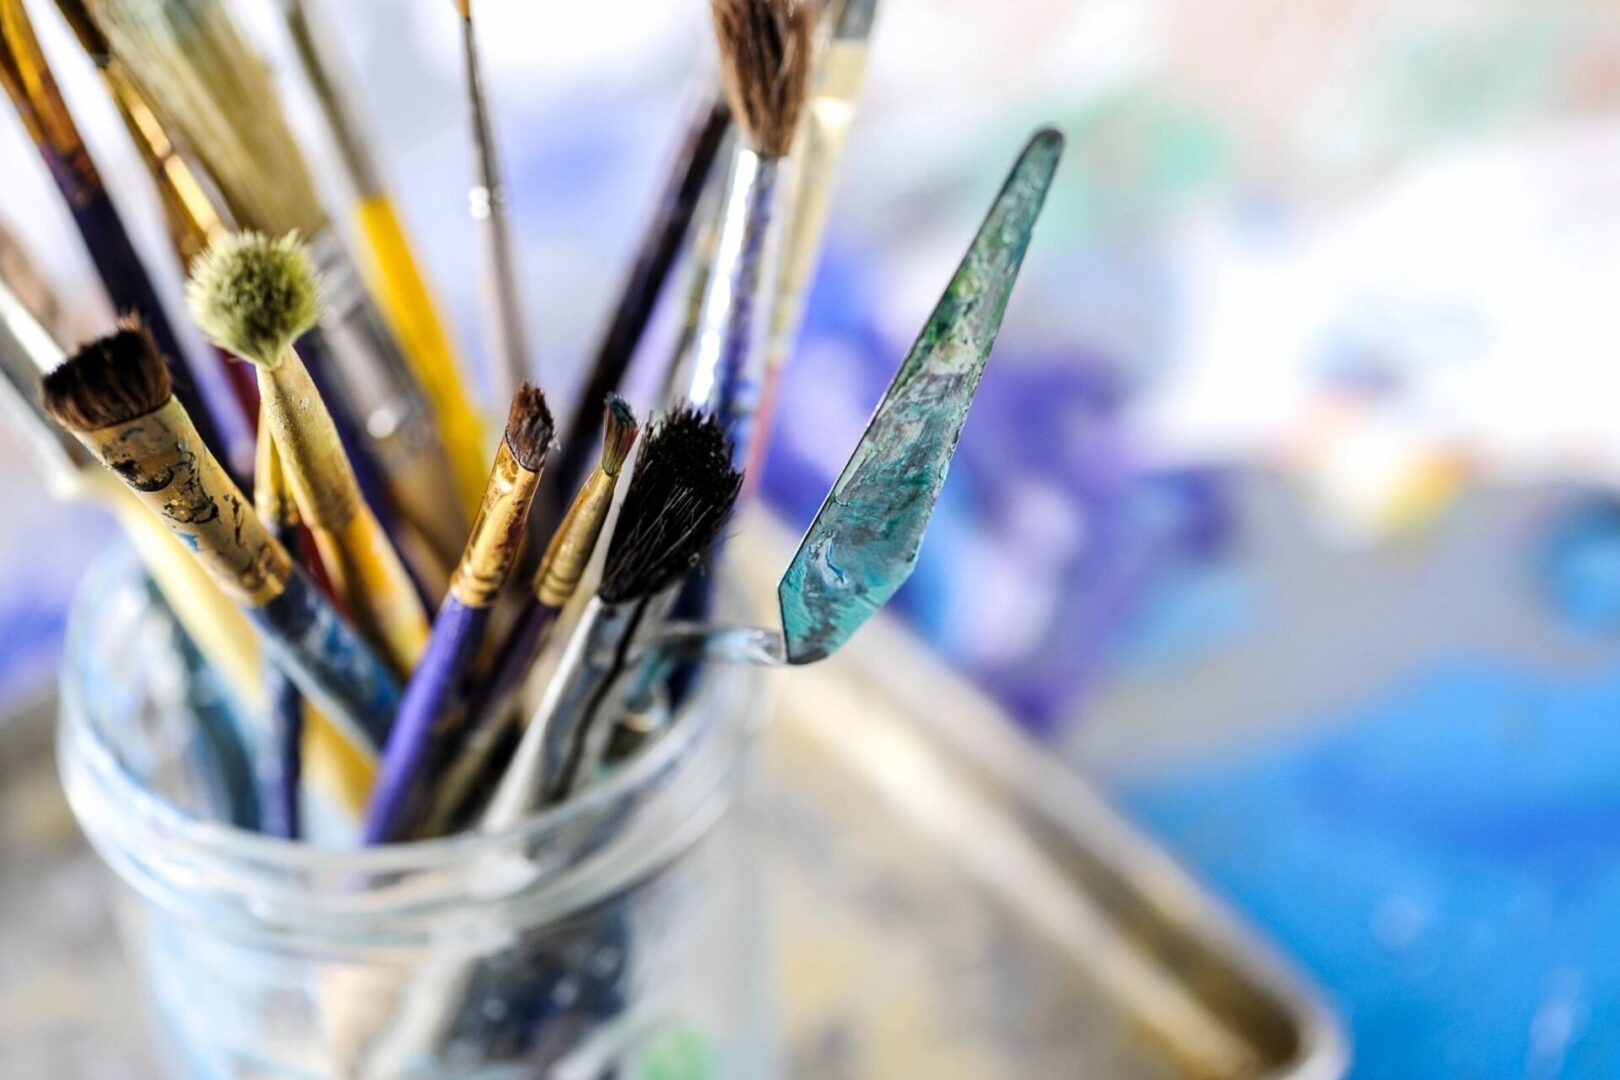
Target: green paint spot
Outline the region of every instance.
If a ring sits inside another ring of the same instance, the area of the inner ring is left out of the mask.
[[[637,1064],[638,1075],[643,1080],[706,1080],[717,1075],[712,1050],[707,1041],[699,1032],[689,1027],[678,1027],[666,1031],[653,1038],[642,1054]]]

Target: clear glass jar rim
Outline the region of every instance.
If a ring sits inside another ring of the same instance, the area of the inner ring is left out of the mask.
[[[749,709],[719,709],[716,723],[677,722],[632,761],[562,805],[542,809],[514,826],[488,831],[469,831],[446,837],[369,847],[320,846],[252,833],[227,824],[192,817],[147,789],[128,771],[92,717],[70,660],[85,649],[86,594],[91,578],[70,611],[60,688],[62,703],[58,749],[64,781],[74,769],[83,776],[112,815],[76,803],[81,796],[72,782],[65,785],[80,822],[94,817],[98,829],[110,828],[124,846],[153,844],[169,855],[252,866],[276,874],[328,871],[337,863],[358,875],[384,875],[428,871],[520,846],[537,845],[611,813],[618,807],[657,796],[681,807],[696,807],[721,783],[728,768],[702,769],[689,759],[706,749],[724,756],[723,767],[744,756],[755,721]],[[729,684],[758,677],[740,669],[712,669],[703,683]],[[138,564],[131,550],[113,551],[98,569],[121,559],[132,571]],[[691,702],[701,709],[707,696],[700,685]],[[744,738],[728,739],[741,726]]]
[[[677,723],[634,761],[566,803],[544,809],[513,826],[498,831],[470,831],[446,837],[368,847],[347,848],[316,845],[249,832],[230,825],[190,817],[140,784],[122,765],[90,719],[79,690],[71,677],[62,680],[64,722],[75,744],[64,752],[77,755],[105,799],[139,818],[141,828],[169,848],[212,859],[251,861],[292,871],[328,868],[334,859],[362,874],[384,874],[430,869],[465,858],[543,840],[547,834],[560,834],[634,796],[648,783],[656,779],[705,732],[706,725]],[[708,728],[709,738],[720,734],[719,728]]]

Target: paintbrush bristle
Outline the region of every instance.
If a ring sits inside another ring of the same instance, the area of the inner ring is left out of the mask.
[[[308,237],[318,235],[328,219],[286,117],[268,67],[249,44],[232,15],[234,5],[217,0],[86,0],[86,7],[116,55],[152,101],[162,119],[202,161],[240,225],[278,233],[296,228]]]
[[[610,604],[639,599],[661,592],[699,565],[730,513],[740,488],[741,474],[731,467],[731,445],[713,416],[682,408],[653,425],[638,457],[609,546],[599,596]]]
[[[639,431],[639,425],[634,413],[627,401],[618,395],[609,393],[605,406],[604,435],[601,468],[604,473],[612,478],[618,476],[634,444]]]
[[[136,319],[124,320],[116,332],[82,345],[74,354],[43,379],[42,396],[45,408],[57,422],[74,431],[88,432],[128,422],[151,413],[169,402],[172,392],[171,376],[165,362],[147,331]]]
[[[315,325],[320,315],[319,279],[307,247],[292,233],[275,240],[247,231],[219,239],[194,261],[187,290],[188,305],[195,322],[214,343],[247,361],[274,368],[291,344]]]
[[[554,431],[553,418],[542,391],[533,382],[523,382],[514,395],[505,432],[505,442],[516,460],[527,471],[539,473],[551,446]]]
[[[720,51],[722,77],[729,105],[750,147],[765,158],[782,158],[790,153],[805,100],[812,57],[815,6],[805,0],[713,0],[712,13]]]
[[[111,60],[111,49],[103,33],[92,17],[83,0],[57,0],[57,8],[79,41],[82,48],[97,66],[104,66]]]

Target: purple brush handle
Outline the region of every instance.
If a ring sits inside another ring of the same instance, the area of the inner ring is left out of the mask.
[[[449,697],[464,676],[490,617],[490,608],[473,608],[450,596],[445,599],[436,618],[426,651],[406,690],[388,741],[368,809],[363,841],[369,845],[394,841],[414,792],[423,760],[432,742],[434,725]]]

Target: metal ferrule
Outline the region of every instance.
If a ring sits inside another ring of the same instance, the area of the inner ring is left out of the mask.
[[[557,608],[565,606],[577,589],[593,554],[612,502],[616,481],[599,466],[585,482],[556,531],[546,550],[534,580],[535,596],[541,604]]]
[[[377,450],[390,497],[410,523],[424,535],[445,566],[454,559],[466,535],[466,520],[450,463],[426,397],[395,343],[349,255],[329,229],[310,243],[323,285],[323,335],[337,359],[342,392],[350,414],[359,418]]]
[[[469,608],[489,607],[502,588],[520,551],[528,512],[541,474],[522,468],[503,438],[497,454],[478,514],[449,586],[450,594]]]
[[[507,200],[472,21],[464,16],[462,22],[464,58],[472,126],[475,134],[476,179],[469,191],[469,211],[481,228],[485,264],[487,317],[491,351],[498,363],[495,387],[497,400],[508,400],[530,373],[527,340]]]
[[[185,411],[173,397],[162,408],[127,423],[78,435],[86,447],[115,473],[193,550],[226,592],[249,606],[261,607],[283,592],[293,569],[287,552],[270,534],[241,493],[203,443]]]
[[[768,312],[762,308],[775,284],[776,230],[773,226],[785,171],[781,160],[763,158],[747,148],[739,148],[734,157],[726,196],[722,208],[715,255],[699,314],[686,398],[687,404],[716,414],[732,436],[739,461],[744,453],[748,423],[759,406],[764,380],[764,351]]]
[[[100,67],[104,82],[155,184],[174,247],[186,266],[214,240],[227,234],[233,227],[224,214],[223,200],[203,178],[204,174],[176,145],[162,125],[150,103],[124,65],[112,58]]]
[[[340,530],[358,514],[362,502],[354,474],[332,424],[327,408],[300,357],[289,348],[274,369],[256,365],[263,420],[273,432],[289,486],[304,521],[313,528],[331,531]]]
[[[374,439],[385,440],[395,435],[418,414],[427,414],[427,405],[415,379],[367,291],[357,267],[334,230],[329,227],[308,242],[322,283],[323,325],[338,356],[342,374],[364,418],[367,431]]]

